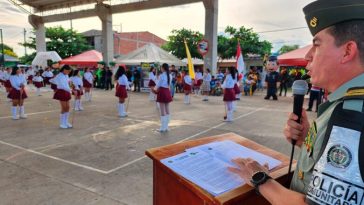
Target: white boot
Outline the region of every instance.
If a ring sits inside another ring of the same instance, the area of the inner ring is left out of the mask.
[[[73,106],[75,111],[80,111],[78,105],[78,100],[75,100]]]
[[[19,118],[17,115],[17,106],[12,106],[12,110],[11,108],[12,112],[12,119],[14,120],[18,120]]]
[[[158,131],[160,132],[164,132],[167,131],[166,128],[166,124],[168,121],[167,117],[166,119],[167,116],[161,116],[161,126]],[[168,128],[168,125],[167,126]]]
[[[81,100],[82,99],[78,100],[78,108],[81,112],[82,111],[85,109],[82,107]]]
[[[233,101],[232,104],[232,111],[235,112],[236,110],[236,101]]]
[[[66,129],[69,127],[67,126],[65,120],[66,122],[65,118],[65,114],[60,114],[60,128],[62,129]]]
[[[170,115],[166,115],[165,117],[166,119],[165,120],[164,129],[165,131],[169,131],[168,126],[168,125],[170,121]]]
[[[159,110],[160,110],[160,105],[157,101],[156,103],[156,109]]]
[[[63,114],[65,115],[64,119],[65,124],[68,128],[72,128],[73,127],[72,124],[69,123],[69,117],[70,113],[68,112]]]
[[[40,88],[37,88],[36,94],[38,95],[36,96],[41,96],[41,92]]]
[[[25,110],[24,105],[22,106],[20,106],[19,113],[21,119],[26,119],[27,117],[26,113],[25,115]]]
[[[152,101],[154,101],[154,93],[152,92],[150,92],[149,96],[149,100]]]
[[[184,104],[187,104],[187,95],[185,95],[184,98]]]
[[[187,95],[187,104],[190,104],[191,102],[191,95]]]
[[[119,111],[119,117],[123,118],[124,117],[128,116],[127,115],[125,112],[125,107],[124,103],[119,103],[118,109]]]

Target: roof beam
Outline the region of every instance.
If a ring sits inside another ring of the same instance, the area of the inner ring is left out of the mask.
[[[136,2],[132,3],[115,5],[111,6],[111,10],[112,14],[121,13],[122,13],[152,9],[175,6],[193,3],[201,2],[203,0],[146,0],[148,1]],[[47,23],[67,20],[83,18],[92,17],[97,16],[97,10],[95,9],[88,9],[90,10],[85,10],[81,11],[73,12],[62,14],[51,15],[47,16],[43,16],[43,19],[44,23]]]

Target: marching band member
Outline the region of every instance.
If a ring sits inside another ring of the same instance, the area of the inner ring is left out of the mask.
[[[184,72],[183,83],[183,89],[185,94],[184,99],[184,103],[186,104],[190,104],[190,102],[191,94],[190,96],[192,89],[192,80],[190,76],[189,77],[189,73],[186,69]]]
[[[37,96],[41,96],[41,92],[40,88],[43,87],[43,78],[41,76],[39,70],[32,79],[34,85],[37,89],[36,94],[37,92]]]
[[[48,66],[44,72],[43,72],[42,76],[44,79],[44,86],[48,85],[49,84],[51,83],[48,81],[54,77],[53,73],[52,73],[50,68]]]
[[[126,75],[126,70],[124,66],[119,66],[119,67],[115,75],[115,81],[117,81],[116,91],[115,96],[119,98],[118,109],[119,117],[123,117],[121,118],[127,117],[127,113],[125,111],[125,99],[128,98],[127,89],[130,90],[130,88],[127,76]]]
[[[79,70],[75,70],[73,71],[73,75],[70,79],[70,80],[72,84],[72,93],[75,97],[74,108],[75,111],[80,111],[84,110],[81,103],[81,97],[83,94],[83,82],[80,76]]]
[[[12,70],[11,75],[9,78],[10,83],[12,87],[12,88],[8,96],[8,98],[12,99],[12,119],[14,120],[18,120],[20,115],[21,120],[22,119],[28,118],[25,114],[24,103],[24,99],[26,99],[27,95],[24,89],[26,82],[25,78],[21,75],[21,71],[18,67],[14,67]],[[17,107],[19,107],[19,117],[17,114]]]
[[[4,86],[6,90],[6,93],[9,94],[12,88],[11,84],[9,79],[10,79],[11,74],[12,70],[9,66],[7,69],[6,67],[6,70],[3,75]],[[11,99],[8,100],[11,101]]]
[[[203,82],[203,76],[202,71],[201,73],[199,69],[196,69],[195,78],[195,85],[194,83],[195,90],[195,94],[198,95],[200,94],[200,88]]]
[[[33,77],[35,76],[35,72],[33,68],[31,67],[30,66],[26,72],[27,76],[28,76],[27,79],[29,84],[32,84],[33,82]]]
[[[156,69],[152,66],[151,66],[149,74],[149,80],[148,87],[150,88],[150,92],[149,99],[151,101],[155,101],[155,97],[156,97],[154,93],[153,94],[153,90],[156,85]]]
[[[170,88],[171,78],[169,71],[169,67],[168,64],[164,63],[161,68],[162,73],[160,76],[155,88],[154,87],[154,92],[157,93],[157,103],[158,101],[160,107],[161,121],[161,126],[159,130],[157,131],[164,132],[168,131],[168,124],[170,120],[169,103],[172,102],[172,97],[169,88]]]
[[[235,73],[234,84],[235,100],[233,102],[233,110],[235,113],[236,109],[236,100],[240,100],[240,96],[241,92],[239,86],[239,82],[238,78],[239,78],[238,70],[235,68],[234,67]]]
[[[225,103],[226,109],[224,110],[227,110],[226,115],[226,120],[224,121],[231,122],[233,121],[233,103],[235,100],[235,94],[234,87],[235,83],[234,78],[236,77],[235,73],[235,69],[233,67],[229,67],[226,71],[226,77],[222,85],[222,87],[224,90],[224,95],[223,100]]]
[[[69,123],[70,106],[69,102],[71,98],[71,89],[69,83],[70,81],[68,76],[72,69],[69,65],[64,65],[61,69],[59,74],[55,77],[54,81],[57,85],[57,89],[54,95],[53,99],[61,101],[60,102],[61,107],[60,122],[60,128],[65,129],[74,127]]]
[[[91,91],[94,79],[94,77],[90,70],[90,68],[86,68],[86,72],[84,74],[83,79],[83,83],[85,91],[85,97],[86,101],[91,101]]]
[[[212,77],[210,73],[210,69],[206,69],[203,76],[203,82],[201,86],[201,89],[203,96],[204,94],[203,101],[208,101],[208,97],[211,89],[210,86],[210,84]]]

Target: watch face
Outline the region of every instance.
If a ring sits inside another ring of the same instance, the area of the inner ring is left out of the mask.
[[[259,172],[255,173],[252,177],[252,181],[253,181],[257,183],[258,183],[265,179],[266,175],[264,172]]]

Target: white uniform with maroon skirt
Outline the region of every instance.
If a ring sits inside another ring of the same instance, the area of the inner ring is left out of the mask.
[[[227,117],[226,121],[230,122],[233,121],[233,103],[235,100],[235,94],[234,87],[235,83],[233,78],[232,78],[231,74],[228,74],[225,79],[222,85],[222,87],[224,90],[224,95],[223,100],[226,104],[227,110]]]
[[[54,82],[55,82],[57,86],[57,90],[54,94],[53,100],[54,99],[61,101],[69,101],[71,98],[71,89],[69,85],[70,80],[69,79],[68,75],[62,74],[64,73],[60,73],[54,78]],[[69,122],[69,117],[70,113],[68,112],[64,113],[61,113],[60,116],[60,128],[64,129],[68,128],[72,128],[72,126]]]
[[[190,76],[189,75],[185,75],[183,79],[183,87],[185,95],[184,98],[184,103],[186,104],[190,104],[190,100],[191,96],[190,96],[192,89],[192,80]]]
[[[76,76],[70,78],[72,85],[73,83],[73,88],[72,92],[75,97],[80,97],[80,99],[76,99],[74,103],[74,110],[76,111],[80,111],[84,110],[84,107],[83,109],[81,101],[81,97],[83,94],[83,89],[82,91],[83,86],[83,82],[81,78],[82,77]]]
[[[27,83],[25,78],[21,75],[11,75],[9,79],[12,88],[8,96],[8,98],[15,100],[23,100],[27,98],[27,95],[24,89],[24,87]],[[19,115],[20,117],[21,118],[24,119],[28,117],[25,115],[25,112],[24,105],[20,106],[19,107]],[[17,115],[17,106],[12,106],[11,112],[12,110],[13,119],[15,120],[19,119],[19,117]]]
[[[85,88],[89,88],[92,89],[92,87],[94,79],[93,74],[90,72],[86,72],[83,77],[83,83]],[[85,92],[85,97],[86,101],[91,101],[91,97],[92,97],[90,92]]]
[[[156,89],[158,90],[157,98],[157,102],[160,103],[169,103],[173,101],[170,90],[169,91],[170,87],[171,79],[173,78],[169,77],[170,81],[168,83],[168,77],[166,72],[163,72],[159,77],[159,79],[156,85]],[[168,130],[168,124],[170,120],[170,115],[168,114],[169,115],[161,116],[161,126],[159,130],[159,131],[163,132]]]
[[[125,99],[128,97],[127,93],[127,89],[129,90],[130,88],[128,80],[125,74],[121,75],[118,80],[118,85],[116,89],[116,93],[115,96],[121,98]],[[119,117],[126,117],[127,115],[127,113],[125,111],[125,103],[120,103],[119,101],[118,105],[118,109]]]
[[[150,91],[149,99],[150,101],[154,101],[156,100],[156,96],[153,92],[152,90],[156,85],[156,77],[154,73],[152,72],[150,72],[149,75],[149,81],[148,86],[151,90]]]
[[[41,96],[41,92],[40,88],[43,87],[43,78],[40,76],[34,76],[32,80],[34,85],[37,89],[37,96]]]

